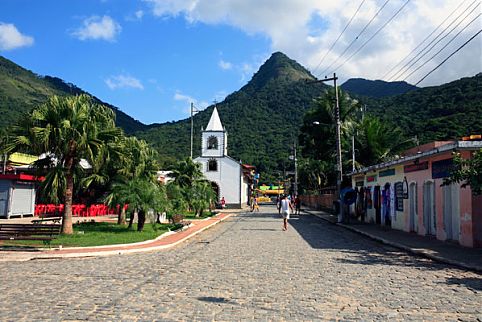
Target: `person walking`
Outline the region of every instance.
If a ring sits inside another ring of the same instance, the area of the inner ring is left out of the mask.
[[[252,212],[255,211],[259,212],[259,209],[258,198],[256,195],[253,200],[253,205]]]
[[[301,201],[299,196],[297,195],[296,195],[294,200],[295,206],[295,213],[296,215],[300,215],[301,211]]]
[[[280,207],[283,218],[283,231],[286,231],[288,227],[287,226],[290,213],[290,210],[293,210],[293,207],[290,201],[288,200],[286,195],[284,195],[281,201]]]

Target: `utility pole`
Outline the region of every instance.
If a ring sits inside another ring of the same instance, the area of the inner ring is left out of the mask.
[[[190,142],[190,157],[192,160],[193,156],[193,116],[195,112],[200,112],[194,106],[194,105],[191,101],[190,110],[191,125]]]
[[[352,138],[352,173],[356,172],[355,171],[355,136],[353,133]]]
[[[319,80],[313,82],[319,82],[334,81],[335,97],[335,112],[336,134],[336,169],[337,173],[336,196],[339,201],[340,197],[341,186],[343,174],[342,164],[341,149],[341,123],[340,116],[339,99],[337,85],[337,80],[338,78],[335,72],[332,77],[328,79],[325,75],[325,79]],[[340,210],[339,221],[344,221],[343,214],[343,206],[340,200]]]
[[[294,195],[297,196],[298,194],[298,175],[297,158],[297,152],[296,141],[294,144],[294,156],[295,174],[294,191]]]

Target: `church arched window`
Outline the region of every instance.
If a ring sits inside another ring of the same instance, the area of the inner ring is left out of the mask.
[[[210,159],[208,162],[208,171],[217,171],[218,169],[218,165],[216,160],[214,159]]]
[[[207,145],[207,149],[218,149],[218,140],[215,136],[211,136],[208,138]]]

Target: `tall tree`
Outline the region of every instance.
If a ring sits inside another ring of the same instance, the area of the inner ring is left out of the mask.
[[[174,178],[174,182],[180,186],[180,187],[185,188],[191,186],[194,182],[199,180],[203,178],[203,175],[199,164],[195,162],[190,158],[186,158],[186,159],[179,162],[174,165],[172,169],[172,175]]]
[[[74,175],[82,175],[85,169],[80,165],[84,159],[88,162],[93,172],[99,170],[100,160],[108,159],[106,144],[116,139],[120,131],[115,125],[114,111],[93,102],[92,98],[86,95],[63,97],[53,96],[46,102],[24,117],[12,130],[13,141],[9,147],[10,151],[21,151],[44,156],[36,162],[33,166],[46,171],[46,176],[41,188],[46,193],[58,201],[62,199],[65,203],[62,225],[62,234],[73,234],[72,219],[72,204],[74,188],[74,180],[80,179]]]
[[[115,194],[115,186],[124,185],[128,182],[138,178],[148,181],[155,182],[156,176],[156,172],[159,168],[157,161],[157,152],[150,147],[145,141],[139,140],[135,137],[126,137],[116,142],[112,147],[112,161],[109,168],[111,186],[109,187],[110,192],[103,201],[112,206],[119,204],[123,205],[119,210],[118,219],[118,224],[125,224],[125,209],[124,205],[128,204],[128,200],[119,199],[119,194]],[[132,211],[130,225],[132,225],[134,214]]]
[[[349,136],[354,136],[355,140],[356,162],[356,167],[369,166],[390,160],[398,153],[414,144],[414,140],[410,139],[405,139],[403,135],[402,130],[398,127],[383,121],[376,117],[368,115],[354,125]]]

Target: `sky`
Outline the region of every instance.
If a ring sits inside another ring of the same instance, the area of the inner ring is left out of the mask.
[[[402,80],[415,84],[480,30],[482,25],[480,0],[179,0],[0,0],[0,54],[37,74],[55,76],[75,85],[120,109],[145,124],[168,122],[188,118],[191,101],[199,109],[203,109],[245,85],[260,66],[273,52],[281,51],[304,66],[320,79],[336,71],[341,81],[356,77],[371,79]],[[479,34],[418,85],[422,87],[437,85],[482,72],[482,34]]]

